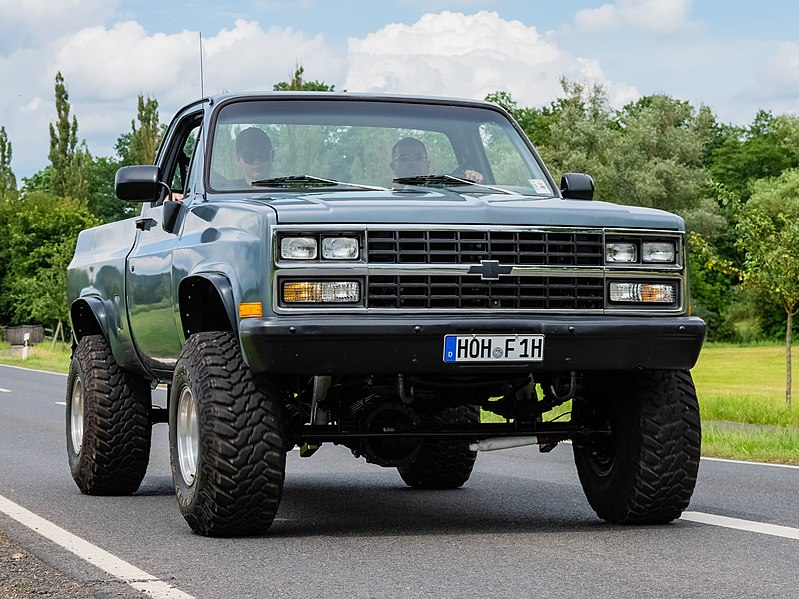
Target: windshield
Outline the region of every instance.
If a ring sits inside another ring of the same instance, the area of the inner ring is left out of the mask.
[[[392,101],[368,101],[343,98],[240,100],[220,108],[213,130],[209,180],[211,190],[238,191],[257,189],[312,189],[329,188],[358,189],[424,187],[452,187],[463,193],[513,193],[527,195],[550,196],[554,194],[539,164],[511,124],[501,113],[487,108]]]

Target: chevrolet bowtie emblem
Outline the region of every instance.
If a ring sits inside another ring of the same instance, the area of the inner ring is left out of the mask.
[[[483,280],[498,280],[501,275],[507,275],[512,272],[513,266],[511,265],[500,265],[499,261],[493,260],[481,260],[480,265],[474,265],[469,267],[468,274],[479,274]]]

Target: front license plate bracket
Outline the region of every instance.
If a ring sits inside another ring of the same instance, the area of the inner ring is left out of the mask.
[[[514,362],[543,362],[544,348],[544,335],[538,334],[454,334],[444,336],[444,344],[443,361],[447,363],[491,363]]]

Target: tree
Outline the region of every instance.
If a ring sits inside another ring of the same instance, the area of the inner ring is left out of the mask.
[[[0,284],[0,320],[19,324],[37,322],[52,325],[56,330],[68,316],[66,288],[66,268],[72,256],[78,234],[81,230],[100,224],[81,201],[71,198],[61,198],[41,192],[31,192],[16,200],[0,202],[0,228],[4,233],[0,237],[0,260],[5,268]]]
[[[304,67],[296,64],[294,73],[291,80],[287,82],[281,82],[274,84],[273,91],[315,91],[330,92],[334,91],[334,85],[329,85],[323,82],[317,81],[307,81],[303,80]]]
[[[131,121],[131,130],[120,135],[115,144],[116,157],[96,157],[92,159],[89,171],[89,195],[88,204],[90,211],[103,222],[112,222],[133,216],[141,206],[134,203],[121,201],[116,197],[114,187],[115,174],[120,167],[135,164],[152,164],[165,130],[159,123],[158,104],[157,100],[138,94],[137,117]]]
[[[91,163],[90,170],[90,189],[88,207],[91,212],[103,223],[111,222],[134,216],[140,208],[140,204],[119,200],[116,196],[114,186],[116,172],[123,164],[113,158],[107,157],[94,157]]]
[[[125,158],[129,160],[129,164],[153,164],[162,136],[162,130],[159,123],[158,103],[156,99],[145,98],[139,93],[137,117],[139,124],[138,130],[135,121],[131,121],[132,131],[128,154]]]
[[[12,148],[11,142],[8,139],[5,127],[0,127],[0,197],[8,197],[15,196],[17,192],[16,178],[11,168]]]
[[[585,84],[564,78],[560,81],[565,96],[554,101],[548,110],[537,114],[528,113],[529,123],[523,126],[531,138],[537,136],[538,148],[557,180],[564,172],[581,172],[591,174],[603,199],[611,199],[608,193],[609,167],[618,138],[618,131],[612,120],[613,113],[609,105],[607,94],[602,86]]]
[[[754,183],[752,197],[745,203],[739,199],[735,206],[734,214],[736,246],[743,256],[743,264],[737,265],[722,257],[698,235],[692,236],[692,244],[708,261],[709,268],[728,273],[736,272],[744,287],[759,292],[782,308],[786,315],[785,339],[786,343],[786,402],[790,407],[792,400],[792,365],[791,356],[793,315],[799,311],[799,168],[783,172],[779,177],[759,180]]]
[[[775,117],[769,112],[761,110],[756,115],[751,125],[745,129],[731,128],[723,141],[712,151],[712,162],[710,168],[713,178],[746,200],[752,194],[751,183],[755,180],[779,176],[784,170],[799,167],[799,118],[795,116],[783,115]]]
[[[78,125],[76,116],[72,116],[71,123],[69,118],[70,108],[69,97],[62,75],[58,72],[55,79],[55,93],[57,120],[55,126],[51,123],[49,128],[50,132],[50,144],[49,159],[52,166],[50,185],[51,192],[58,197],[70,197],[82,199],[87,197],[89,190],[89,174],[91,157],[84,141],[79,145],[77,139],[77,133]]]
[[[620,203],[657,208],[679,213],[696,207],[696,199],[702,197],[702,191],[710,179],[704,167],[705,149],[716,119],[708,108],[700,107],[697,111],[687,101],[677,100],[665,95],[659,94],[644,97],[626,106],[614,116],[614,121],[619,131],[617,143],[609,157],[608,187],[603,196]]]
[[[552,140],[551,132],[556,115],[555,109],[548,107],[538,108],[520,107],[508,92],[499,91],[487,95],[484,100],[497,104],[509,112],[533,143],[538,147],[544,147],[551,144]]]

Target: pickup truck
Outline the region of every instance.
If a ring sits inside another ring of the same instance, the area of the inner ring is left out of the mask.
[[[225,94],[202,99],[180,110],[167,129],[154,164],[122,167],[115,179],[117,197],[142,204],[140,216],[82,231],[67,275],[74,349],[67,385],[66,433],[69,468],[81,492],[93,495],[134,494],[146,474],[153,424],[168,423],[172,474],[180,511],[194,533],[213,537],[265,533],[280,506],[288,450],[310,458],[325,442],[341,445],[378,466],[395,468],[404,483],[415,489],[457,489],[469,480],[478,452],[534,444],[543,452],[571,439],[577,471],[587,500],[600,518],[613,523],[654,524],[672,521],[687,507],[695,485],[700,455],[700,416],[690,370],[701,351],[706,325],[689,311],[684,220],[664,211],[593,201],[594,181],[588,174],[566,173],[558,185],[517,123],[501,107],[481,101],[342,93],[278,93]],[[167,408],[154,405],[151,390],[160,383],[168,387]]]

